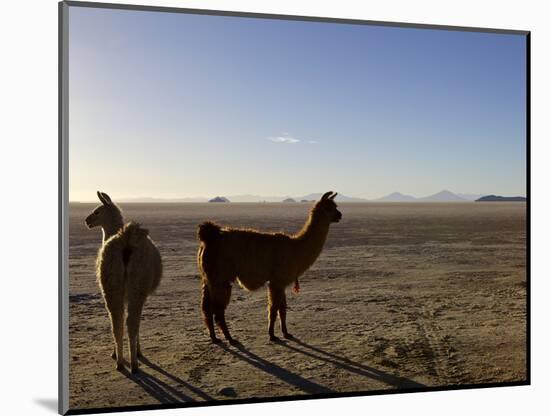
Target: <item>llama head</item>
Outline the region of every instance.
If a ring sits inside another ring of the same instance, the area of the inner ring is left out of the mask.
[[[318,215],[325,219],[329,222],[338,222],[341,220],[342,216],[341,212],[337,208],[337,206],[333,199],[337,196],[337,193],[332,193],[334,192],[330,191],[324,194],[319,201],[315,204],[314,208],[314,212]]]
[[[97,191],[97,195],[102,204],[95,208],[91,214],[84,220],[89,229],[99,226],[106,230],[112,230],[116,232],[123,224],[121,211],[112,201],[110,197],[105,193]]]

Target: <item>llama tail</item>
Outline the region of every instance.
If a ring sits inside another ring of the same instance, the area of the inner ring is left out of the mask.
[[[140,223],[130,222],[124,226],[120,233],[122,238],[124,239],[124,246],[130,248],[135,248],[139,246],[143,239],[147,238],[150,232],[146,229],[141,227]]]
[[[215,240],[220,236],[221,232],[221,227],[213,222],[208,221],[204,222],[198,226],[198,230],[197,234],[200,241],[206,244],[210,243]]]

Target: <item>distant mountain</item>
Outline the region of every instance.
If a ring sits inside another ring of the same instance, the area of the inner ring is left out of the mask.
[[[297,201],[292,198],[287,198],[282,201],[284,203],[297,203],[295,202]]]
[[[377,201],[386,202],[413,202],[417,200],[414,196],[406,195],[399,192],[394,192],[381,198],[377,199]]]
[[[443,190],[435,194],[422,198],[418,198],[418,201],[423,202],[463,202],[467,200],[447,190]]]
[[[526,202],[528,198],[518,196],[514,197],[508,197],[492,195],[488,195],[480,198],[475,201],[478,202]]]
[[[453,193],[447,190],[444,190],[429,196],[419,198],[398,192],[394,192],[378,199],[371,200],[339,194],[334,198],[338,202],[458,202],[475,201],[486,196],[473,194]],[[287,195],[283,196],[266,196],[251,194],[228,195],[227,197],[215,197],[226,199],[222,202],[267,202],[278,203],[286,201],[314,202],[320,199],[324,192],[320,192],[299,196],[300,195],[291,196]],[[132,198],[125,198],[119,199],[119,202],[126,203],[175,203],[198,202],[212,202],[212,199],[205,197],[167,198],[143,197],[136,197]],[[499,198],[498,196],[491,195],[494,197]]]
[[[230,201],[235,202],[279,202],[286,198],[289,198],[289,196],[266,196],[250,194],[241,194],[239,195],[228,195],[227,197]]]
[[[225,197],[228,201],[237,203],[246,202],[281,202],[288,199],[296,201],[305,201],[309,202],[319,200],[323,193],[314,193],[304,196],[291,196],[287,195],[283,196],[269,196],[250,194],[229,195]],[[167,203],[200,202],[210,202],[211,200],[206,197],[169,198],[141,197],[135,197],[131,198],[125,198],[119,199],[119,202],[134,203]],[[366,202],[366,199],[351,197],[339,194],[335,199],[340,202]]]
[[[216,197],[209,200],[208,202],[217,203],[226,203],[231,202],[225,197],[216,196]]]
[[[362,198],[352,197],[340,194],[339,194],[334,198],[338,202],[366,202],[369,200]],[[314,193],[294,198],[297,200],[305,200],[309,201],[313,200],[318,201],[324,193],[325,192],[321,193]]]
[[[444,190],[429,196],[418,198],[414,196],[410,195],[403,194],[399,192],[394,192],[390,194],[376,200],[376,201],[381,202],[464,202],[472,199],[466,198],[460,195],[466,195],[468,194],[462,194],[458,195],[451,192],[447,190]],[[473,195],[468,195],[470,197]]]
[[[135,197],[131,198],[122,198],[118,199],[118,202],[125,203],[174,203],[195,202],[207,202],[209,198],[203,197],[198,197],[176,198],[166,198],[144,197]]]

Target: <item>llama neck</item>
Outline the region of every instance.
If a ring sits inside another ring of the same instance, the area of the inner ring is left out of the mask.
[[[301,255],[295,258],[299,258],[301,263],[299,269],[300,274],[309,268],[313,264],[320,254],[322,250],[328,234],[330,223],[312,213],[305,224],[301,231],[294,237],[297,242],[297,248],[301,253]]]
[[[122,215],[113,218],[111,222],[102,226],[103,236],[103,243],[104,243],[111,237],[117,233],[123,226],[123,222]]]

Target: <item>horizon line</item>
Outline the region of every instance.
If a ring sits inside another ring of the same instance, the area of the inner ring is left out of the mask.
[[[294,199],[298,202],[303,201],[303,197],[313,194],[323,194],[323,192],[311,192],[308,194],[299,196],[281,195],[260,195],[248,193],[242,193],[231,195],[218,194],[214,196],[182,196],[168,197],[146,196],[127,196],[119,198],[115,198],[122,202],[128,203],[137,202],[135,203],[146,202],[153,203],[157,202],[190,203],[196,203],[207,202],[211,199],[219,197],[230,198],[248,196],[258,198],[258,200],[252,201],[241,201],[244,202],[281,202],[285,199]],[[359,196],[352,196],[343,194],[339,194],[347,198],[361,200],[355,202],[422,202],[421,200],[427,198],[446,192],[461,198],[461,195],[466,195],[479,197],[489,196],[516,197],[527,198],[527,196],[522,194],[515,194],[503,195],[495,193],[483,193],[455,192],[444,189],[425,196],[417,196],[396,191],[387,193],[380,197],[370,198]],[[380,200],[394,194],[399,194],[404,197],[412,197],[413,199],[409,201],[382,201]],[[92,203],[97,202],[96,199],[69,199],[69,203]],[[281,199],[281,201],[266,201],[265,199]],[[475,201],[463,198],[464,202]],[[424,201],[427,202],[438,202],[436,201]],[[338,202],[347,202],[341,200]]]

